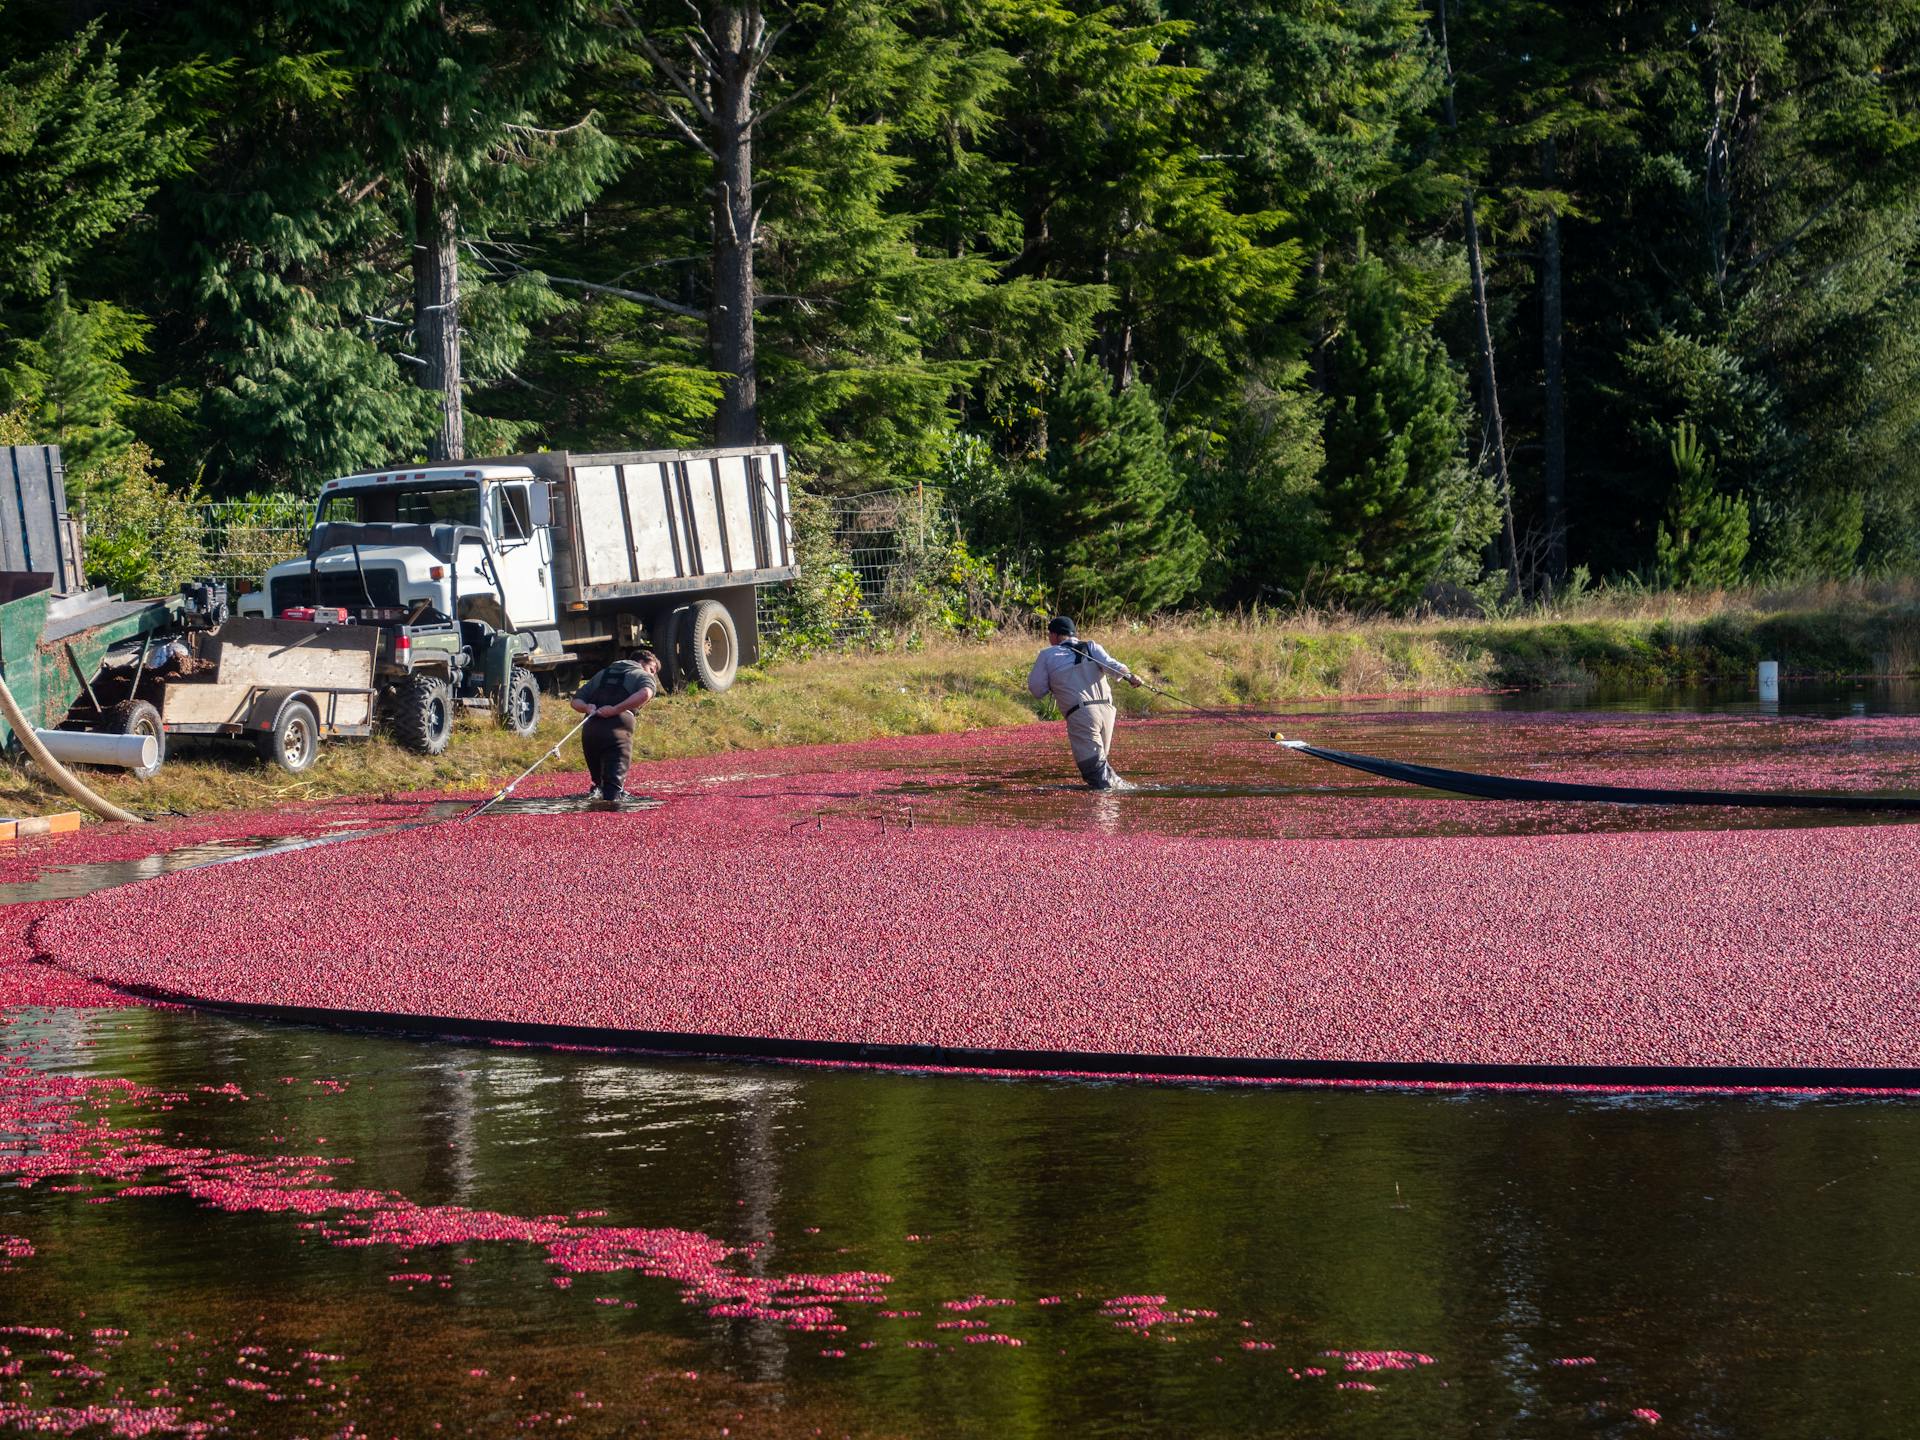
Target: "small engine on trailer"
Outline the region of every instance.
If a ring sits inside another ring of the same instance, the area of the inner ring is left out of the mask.
[[[202,577],[181,586],[181,621],[184,628],[196,631],[213,630],[224,624],[230,613],[227,586],[219,580]]]

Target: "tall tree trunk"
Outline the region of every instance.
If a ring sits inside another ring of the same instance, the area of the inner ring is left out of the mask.
[[[413,272],[415,335],[423,364],[418,371],[420,387],[441,395],[441,420],[428,446],[429,460],[457,460],[465,458],[461,350],[459,320],[459,280],[456,209],[443,193],[441,168],[432,157],[422,157],[415,162],[413,181],[415,231]]]
[[[712,367],[726,377],[715,421],[716,443],[723,446],[750,445],[759,441],[754,315],[755,302],[753,175],[753,86],[765,21],[757,2],[740,5],[716,4],[711,8],[708,27],[717,49],[710,104],[717,121],[714,149],[718,163],[718,182],[714,198],[713,301],[708,313],[708,340]]]
[[[1463,205],[1475,323],[1481,355],[1484,398],[1492,436],[1497,496],[1502,518],[1504,554],[1509,576],[1509,593],[1517,589],[1521,583],[1511,487],[1498,386],[1495,355],[1490,326],[1485,275],[1478,235],[1476,196],[1472,184],[1467,185]]]
[[[1556,586],[1564,580],[1567,567],[1566,470],[1566,423],[1563,362],[1562,261],[1558,215],[1549,213],[1543,230],[1541,296],[1544,393],[1544,448],[1543,493],[1547,576]],[[1550,136],[1542,144],[1542,178],[1549,189],[1555,184],[1556,144]]]
[[[1501,509],[1509,594],[1519,587],[1520,576],[1511,487],[1487,299],[1485,275],[1479,240],[1475,187],[1470,179],[1465,186],[1462,204],[1468,254],[1475,326],[1481,355],[1484,398],[1493,441],[1497,499]],[[1444,119],[1450,132],[1457,134],[1458,124],[1454,98],[1454,80],[1448,40],[1446,0],[1442,0],[1436,11],[1445,81],[1443,96]]]
[[[1324,396],[1326,392],[1326,347],[1329,337],[1328,309],[1326,299],[1327,252],[1324,245],[1316,250],[1313,263],[1313,316],[1314,334],[1310,354],[1311,387],[1316,394]]]

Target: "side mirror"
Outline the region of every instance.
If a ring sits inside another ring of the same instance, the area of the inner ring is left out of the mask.
[[[550,482],[535,480],[529,488],[531,523],[535,529],[549,527],[552,522],[552,496]]]

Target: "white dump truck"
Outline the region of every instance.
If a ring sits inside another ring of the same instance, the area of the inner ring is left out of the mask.
[[[245,616],[377,630],[375,707],[404,743],[430,754],[445,750],[457,706],[492,708],[512,729],[529,734],[539,720],[538,676],[551,673],[563,684],[635,644],[650,643],[661,655],[669,688],[693,679],[712,691],[726,690],[741,664],[758,658],[755,589],[796,575],[785,453],[778,445],[744,448],[581,455],[556,452],[387,469],[328,480],[320,493],[305,558],[276,565],[237,608]]]

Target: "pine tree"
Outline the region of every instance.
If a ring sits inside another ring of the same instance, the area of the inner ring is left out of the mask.
[[[1417,603],[1434,580],[1467,578],[1497,522],[1491,494],[1464,459],[1465,402],[1461,377],[1438,340],[1423,328],[1408,325],[1407,306],[1385,264],[1364,254],[1347,281],[1350,298],[1343,328],[1328,349],[1323,498],[1331,566],[1325,585],[1332,597],[1356,606],[1404,609]]]
[[[1749,509],[1744,497],[1717,494],[1714,476],[1715,466],[1689,422],[1679,422],[1669,449],[1677,478],[1665,523],[1658,527],[1656,549],[1660,583],[1685,588],[1718,588],[1738,583],[1749,548]]]
[[[1284,214],[1236,206],[1226,170],[1206,142],[1198,96],[1205,72],[1176,60],[1193,27],[1180,20],[1129,25],[1124,10],[1076,0],[1010,6],[1002,23],[1009,47],[1024,67],[1023,84],[1011,93],[1004,124],[1020,204],[1021,242],[1011,273],[1104,287],[1111,300],[1097,317],[1096,352],[1119,387],[1144,378],[1170,398],[1177,421],[1211,413],[1221,396],[1237,389],[1249,341],[1284,312],[1300,272],[1300,246],[1280,233]]]
[[[1046,474],[1051,487],[1041,519],[1060,603],[1093,616],[1149,612],[1177,604],[1197,588],[1206,544],[1180,502],[1180,483],[1170,459],[1165,427],[1149,386],[1137,385],[1116,392],[1111,377],[1100,364],[1084,360],[1067,371],[1050,403]]]
[[[618,153],[591,113],[575,113],[566,93],[579,68],[605,43],[588,0],[369,0],[347,9],[341,38],[347,54],[368,59],[357,86],[367,122],[364,163],[373,183],[402,214],[400,228],[410,241],[413,325],[418,383],[436,397],[440,417],[427,446],[429,458],[461,458],[466,452],[463,390],[470,365],[461,334],[477,310],[490,305],[498,353],[486,357],[480,378],[491,379],[513,366],[531,323],[554,311],[538,281],[516,265],[501,266],[504,283],[489,297],[462,283],[461,253],[538,226],[557,224],[587,205],[614,172]]]
[[[68,473],[82,474],[123,453],[134,437],[121,419],[130,407],[133,380],[120,360],[130,352],[145,350],[146,325],[106,302],[72,305],[63,286],[54,291],[39,338],[19,346],[20,363],[5,379],[2,409],[22,404],[33,417],[39,442],[60,444]]]
[[[1316,503],[1323,460],[1321,401],[1304,382],[1305,362],[1271,362],[1248,377],[1203,446],[1192,429],[1182,458],[1196,522],[1208,542],[1209,556],[1198,595],[1208,602],[1234,605],[1284,603],[1299,598],[1312,568],[1322,560],[1322,518]]]
[[[1095,299],[1003,276],[978,239],[995,221],[970,206],[1004,204],[982,180],[992,166],[971,148],[994,119],[991,101],[1007,85],[1012,63],[980,22],[936,7],[864,3],[791,11],[769,5],[712,3],[690,18],[686,5],[659,0],[629,6],[636,66],[607,65],[605,106],[631,137],[632,164],[595,213],[590,233],[547,267],[553,284],[586,292],[594,312],[620,322],[624,351],[645,370],[625,381],[606,368],[607,344],[554,331],[609,388],[644,390],[643,404],[672,406],[669,423],[680,431],[704,413],[722,442],[773,435],[798,448],[840,489],[882,485],[936,474],[955,426],[954,398],[974,382],[993,389],[1009,368],[1043,370],[1065,345],[1084,340]],[[637,108],[612,92],[615,75],[642,98]]]
[[[97,20],[31,54],[16,48],[0,68],[0,298],[42,299],[86,251],[123,223],[181,158],[180,133],[160,123],[153,79],[121,80],[119,45],[104,40]],[[6,19],[0,5],[0,24],[18,48],[25,34]]]
[[[562,94],[573,67],[591,47],[579,6],[417,0],[315,6],[278,0],[243,7],[193,0],[153,23],[146,40],[155,58],[194,55],[173,88],[198,126],[194,174],[156,196],[151,240],[140,258],[169,286],[154,349],[193,374],[197,449],[183,441],[169,460],[205,466],[216,488],[304,487],[318,476],[438,451],[516,443],[521,429],[466,415],[461,389],[510,377],[536,323],[561,305],[515,258],[526,243],[562,223],[613,163],[610,144]]]

